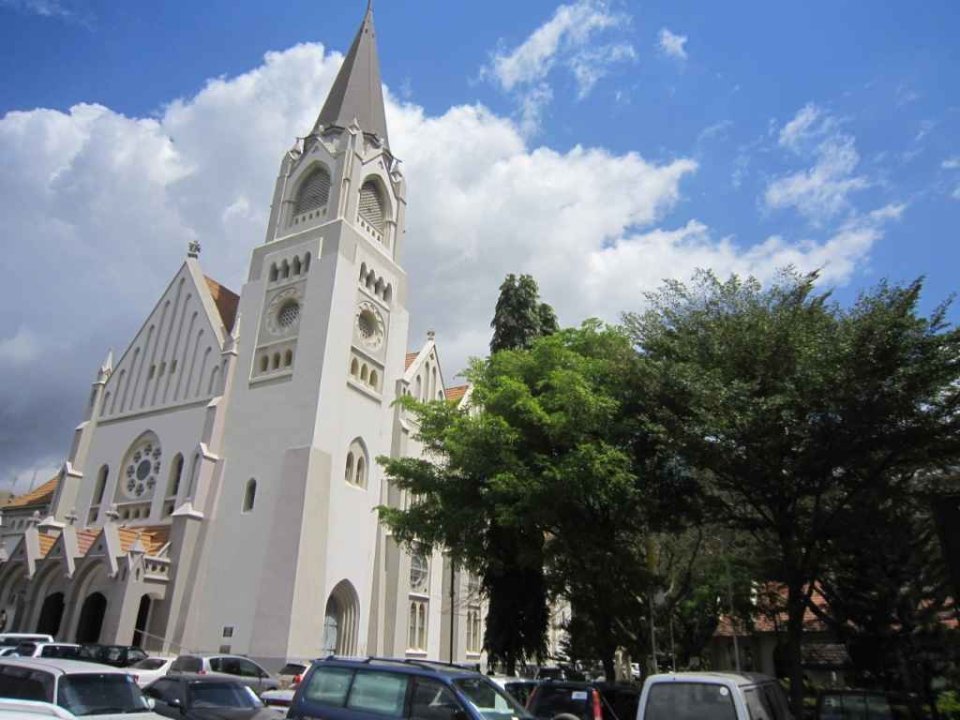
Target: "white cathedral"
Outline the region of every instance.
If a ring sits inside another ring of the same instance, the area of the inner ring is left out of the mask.
[[[281,161],[264,244],[253,249],[247,279],[238,296],[203,274],[195,246],[118,362],[109,355],[94,382],[83,422],[77,428],[63,468],[49,484],[2,509],[6,545],[0,552],[0,623],[6,631],[46,632],[66,641],[136,644],[161,652],[207,651],[246,654],[276,669],[288,658],[309,658],[328,653],[424,657],[475,662],[481,659],[483,609],[474,579],[453,569],[443,555],[410,552],[398,546],[378,520],[377,505],[401,505],[406,499],[386,481],[375,457],[420,455],[413,422],[393,401],[401,395],[466,404],[470,390],[445,386],[432,336],[417,352],[408,353],[407,277],[399,262],[404,240],[406,186],[388,141],[372,13],[369,7],[313,129]]]

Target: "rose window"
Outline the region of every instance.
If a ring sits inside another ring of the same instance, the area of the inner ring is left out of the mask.
[[[357,309],[355,319],[355,329],[357,337],[362,345],[372,350],[378,349],[382,346],[384,338],[384,320],[377,308],[371,302],[362,302]]]
[[[121,482],[121,487],[124,495],[130,499],[147,499],[151,497],[156,486],[160,471],[162,453],[160,445],[155,438],[144,438],[136,443],[129,455],[124,466],[124,476]]]
[[[289,328],[298,320],[300,313],[300,305],[295,301],[291,301],[284,304],[280,309],[277,316],[277,323],[280,328]]]
[[[411,556],[410,585],[413,591],[421,591],[425,590],[429,573],[429,566],[426,558],[422,553],[418,552]]]

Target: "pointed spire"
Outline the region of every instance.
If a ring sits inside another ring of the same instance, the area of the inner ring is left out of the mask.
[[[105,383],[110,376],[113,370],[113,352],[111,348],[99,369],[97,377],[97,383]]]
[[[377,135],[385,146],[389,146],[375,34],[372,3],[368,0],[366,12],[362,23],[340,69],[312,132],[317,134],[322,126],[348,128],[355,121],[365,133]]]

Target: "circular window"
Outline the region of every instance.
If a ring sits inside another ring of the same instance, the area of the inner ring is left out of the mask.
[[[280,328],[289,328],[299,319],[300,311],[300,306],[298,302],[291,300],[282,305],[277,315],[277,323]]]
[[[357,309],[355,320],[356,336],[361,344],[371,350],[379,349],[383,343],[384,337],[384,321],[380,313],[371,302],[361,302]]]
[[[369,339],[373,337],[376,332],[376,318],[372,311],[368,310],[362,310],[358,317],[358,329],[362,338]]]
[[[418,552],[411,556],[410,585],[413,590],[422,590],[426,587],[429,570],[429,565],[427,559],[423,554]]]
[[[125,479],[121,486],[124,495],[130,499],[146,499],[152,496],[152,492],[156,485],[161,466],[161,448],[154,438],[143,438],[134,445],[125,463],[124,472]]]

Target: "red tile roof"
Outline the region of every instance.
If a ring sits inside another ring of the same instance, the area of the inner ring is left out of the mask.
[[[78,551],[81,556],[85,555],[92,545],[100,532],[99,530],[89,529],[81,529],[76,532],[77,537]]]
[[[207,284],[220,315],[223,324],[228,334],[232,332],[237,312],[239,301],[238,295],[206,275],[205,277]]]
[[[454,402],[459,402],[466,393],[469,388],[469,385],[466,384],[458,386],[445,389],[445,396],[447,401]]]
[[[148,526],[140,528],[119,528],[118,532],[121,545],[121,552],[126,553],[132,548],[138,537],[147,555],[156,554],[169,540],[169,526]]]
[[[22,495],[12,498],[4,507],[8,508],[15,507],[27,507],[37,505],[46,505],[51,501],[59,479],[55,476],[38,487]]]
[[[405,370],[409,368],[417,358],[420,354],[418,350],[417,352],[407,352],[405,359]]]
[[[39,534],[40,557],[45,557],[56,542],[57,537],[51,535]]]

